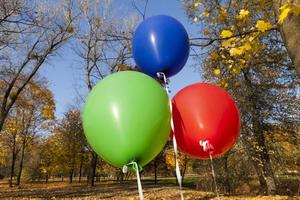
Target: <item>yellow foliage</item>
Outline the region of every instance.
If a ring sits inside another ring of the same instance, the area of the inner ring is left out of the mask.
[[[250,12],[248,10],[242,9],[241,9],[238,16],[239,19],[244,19],[248,16]]]
[[[199,15],[202,17],[209,17],[209,13],[205,12],[204,12]]]
[[[195,2],[194,5],[194,7],[198,7],[200,4],[200,2]]]
[[[220,35],[222,38],[227,38],[232,36],[234,34],[229,30],[223,30]]]
[[[245,50],[248,51],[252,49],[251,45],[249,45],[251,44],[247,42],[241,47]]]
[[[215,52],[212,52],[210,55],[210,56],[212,60],[216,60],[219,56],[219,54]]]
[[[223,22],[227,19],[228,15],[227,10],[225,8],[221,8],[219,17],[219,21],[222,22]]]
[[[288,2],[286,3],[282,6],[280,8],[280,13],[278,22],[281,23],[283,23],[286,18],[287,18],[290,13],[292,13],[297,16],[300,15],[300,4]]]
[[[174,151],[171,147],[170,149],[167,149],[166,152],[165,157],[165,161],[168,167],[169,168],[173,170],[175,169],[176,165],[175,160],[175,156]],[[178,162],[180,168],[184,166],[185,162],[186,162],[185,155],[181,154],[183,153],[178,152],[177,158]]]
[[[278,21],[279,23],[283,23],[283,22],[286,18],[290,12],[291,10],[291,8],[286,8],[282,10],[279,16],[279,20]]]
[[[232,43],[230,39],[223,41],[221,44],[222,47],[227,48],[231,47],[232,45]]]
[[[215,69],[214,72],[215,75],[219,75],[221,73],[220,69]]]
[[[270,30],[272,28],[272,24],[270,22],[266,22],[263,20],[258,20],[255,26],[256,27],[258,31],[263,32]]]
[[[238,56],[243,54],[244,52],[243,48],[239,47],[240,48],[231,48],[229,51],[231,56]]]

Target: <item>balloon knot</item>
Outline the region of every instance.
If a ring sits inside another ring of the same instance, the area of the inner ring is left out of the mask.
[[[207,140],[203,141],[201,139],[199,142],[200,146],[202,146],[204,152],[206,152],[210,154],[214,151],[214,148],[212,144]]]
[[[157,72],[157,74],[156,74],[158,79],[161,84],[163,84],[164,87],[167,92],[169,93],[171,92],[169,88],[169,80],[166,76],[165,73],[161,72]]]

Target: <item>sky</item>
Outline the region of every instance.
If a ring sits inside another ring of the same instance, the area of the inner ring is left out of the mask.
[[[49,87],[53,92],[56,104],[56,118],[62,118],[63,114],[69,107],[73,105],[76,98],[78,98],[78,87],[83,81],[81,72],[75,68],[79,63],[77,56],[71,49],[70,46],[66,46],[60,50],[58,55],[54,58],[50,59],[41,69],[40,74],[44,77],[46,77],[49,83]],[[172,16],[182,23],[186,29],[190,37],[196,36],[197,27],[189,22],[183,10],[182,3],[178,0],[150,0],[147,7],[146,18],[149,17],[162,14]],[[173,96],[181,89],[190,84],[201,81],[200,71],[198,64],[198,69],[193,66],[193,59],[190,57],[184,68],[177,74],[170,79],[171,96]],[[129,10],[133,9],[130,0],[113,0],[114,3],[122,3],[127,6]],[[136,0],[137,5],[143,5],[141,0]]]

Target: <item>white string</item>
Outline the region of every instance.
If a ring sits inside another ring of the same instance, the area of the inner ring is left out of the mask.
[[[136,162],[132,163],[136,165],[136,171],[135,169],[136,173],[138,188],[139,196],[140,200],[143,200],[144,199],[143,196],[142,186],[139,172],[137,163]]]
[[[214,182],[216,194],[217,194],[217,199],[220,200],[220,197],[217,185],[215,174],[213,165],[213,161],[211,153],[209,153],[211,164],[211,168]]]
[[[132,167],[136,172],[137,182],[139,195],[139,199],[141,200],[145,199],[143,197],[143,192],[142,187],[141,180],[139,172],[139,167],[137,163],[133,161],[133,162],[128,163],[128,164],[123,166],[123,170],[122,168],[123,173],[127,173],[127,165],[132,165]]]
[[[175,162],[176,170],[175,168],[177,180],[179,185],[180,191],[181,200],[184,200],[182,188],[182,178],[180,170],[177,155],[178,157],[177,148],[177,144],[176,139],[174,134],[173,137],[173,145],[175,156]]]
[[[203,149],[204,152],[208,152],[209,153],[211,168],[213,178],[215,189],[215,191],[217,195],[217,199],[220,200],[220,197],[218,189],[217,184],[214,168],[213,163],[212,153],[213,147],[209,142],[208,140],[203,141],[201,140],[200,139],[199,144]]]
[[[177,181],[179,185],[180,190],[180,194],[181,200],[185,200],[184,199],[182,188],[182,178],[179,166],[178,157],[177,143],[176,141],[175,134],[174,134],[173,135],[173,146],[175,157],[175,169]],[[164,87],[169,97],[170,92],[168,84],[168,81],[164,73],[160,72],[158,72],[157,75],[160,80],[162,78],[164,82]],[[171,115],[171,119],[170,121],[171,125],[171,129],[173,132],[174,133],[174,128],[174,124],[172,116],[172,104],[171,100],[169,100],[169,103]],[[168,98],[170,99],[170,97]]]

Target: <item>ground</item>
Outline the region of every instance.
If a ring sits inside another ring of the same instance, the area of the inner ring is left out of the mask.
[[[64,182],[60,182],[58,181],[45,184],[44,182],[37,183],[24,183],[18,187],[9,188],[7,185],[7,181],[0,182],[0,199],[11,199],[15,200],[32,199],[71,199],[75,200],[82,199],[88,200],[97,199],[114,199],[123,200],[127,199],[138,200],[138,194],[136,182],[133,180],[123,182],[122,184],[110,181],[104,181],[97,183],[95,187],[87,187],[85,183],[79,183],[75,182],[71,184]],[[154,199],[159,199],[163,200],[172,199],[180,199],[178,187],[175,184],[159,181],[157,185],[153,184],[153,181],[143,181],[144,198],[149,200]],[[244,194],[245,195],[231,196],[227,196],[221,195],[221,199],[228,200],[248,200],[261,199],[265,200],[268,199],[281,200],[300,199],[300,197],[276,196],[251,196]],[[186,200],[191,199],[207,200],[210,199],[217,199],[215,193],[201,191],[189,188],[184,188],[184,196]]]

